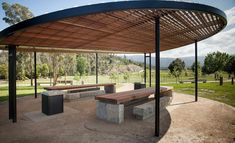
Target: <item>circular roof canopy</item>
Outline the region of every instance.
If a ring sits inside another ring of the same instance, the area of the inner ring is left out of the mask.
[[[85,6],[68,9],[55,12],[36,17],[19,23],[15,25],[11,26],[0,32],[0,45],[12,45],[25,46],[17,50],[58,51],[91,51],[124,52],[154,52],[155,50],[154,33],[155,17],[160,17],[160,43],[161,51],[172,49],[190,44],[196,41],[199,41],[207,38],[221,31],[227,24],[226,16],[223,11],[213,7],[205,5],[192,3],[168,1],[144,0],[146,1],[126,1],[106,3]],[[29,47],[35,47],[32,49]]]

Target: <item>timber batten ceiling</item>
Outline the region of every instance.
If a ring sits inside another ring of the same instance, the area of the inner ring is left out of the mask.
[[[218,9],[209,6],[198,4],[181,2],[161,1],[129,1],[106,3],[86,6],[69,9],[48,14],[33,18],[10,27],[4,30],[0,34],[0,45],[14,45],[38,47],[37,51],[43,50],[43,47],[54,49],[63,49],[89,51],[101,51],[134,52],[154,52],[155,47],[154,38],[154,21],[155,17],[160,17],[160,46],[162,51],[171,49],[194,43],[195,40],[199,41],[207,38],[219,32],[226,26],[227,22],[225,14]]]

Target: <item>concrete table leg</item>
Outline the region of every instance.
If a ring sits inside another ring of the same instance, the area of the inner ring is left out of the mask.
[[[124,105],[122,104],[112,104],[99,101],[97,101],[96,104],[96,116],[99,118],[110,122],[119,124],[123,122],[124,120]]]

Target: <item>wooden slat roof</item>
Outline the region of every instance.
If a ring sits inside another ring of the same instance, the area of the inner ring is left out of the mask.
[[[28,47],[29,50],[42,51],[48,48],[55,51],[57,50],[80,51],[100,51],[123,52],[154,52],[154,17],[160,17],[160,42],[161,51],[167,50],[190,44],[196,40],[199,41],[207,38],[221,31],[227,25],[226,15],[220,10],[213,7],[200,4],[180,2],[164,1],[155,1],[147,0],[145,1],[129,1],[106,3],[73,8],[47,14],[27,20],[12,26],[0,32],[0,45],[7,45],[11,44]]]

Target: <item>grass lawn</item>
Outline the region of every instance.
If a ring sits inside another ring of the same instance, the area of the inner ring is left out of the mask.
[[[34,87],[28,86],[17,86],[17,97],[23,96],[34,95]],[[6,86],[2,87],[0,87],[0,102],[8,100],[8,87]],[[38,87],[38,93],[43,91],[43,88],[39,86]]]
[[[223,86],[219,86],[219,82],[213,83],[210,82],[206,83],[199,83],[199,96],[218,101],[228,104],[234,107],[235,107],[235,85],[231,85],[231,83],[227,82],[225,82]],[[175,82],[175,78],[170,76],[167,70],[161,70],[161,81],[162,85],[171,86],[173,86],[176,92],[184,93],[194,95],[194,84],[188,83],[180,84],[176,84]],[[121,84],[126,82],[130,83],[139,82],[143,82],[143,79],[141,78],[141,74],[137,72],[132,72],[134,73],[130,73],[130,78],[126,81],[124,80],[123,75],[124,74],[119,74],[117,80],[115,81],[111,80],[108,75],[99,75],[99,83],[109,83],[113,82],[117,83],[117,88],[123,85]],[[30,85],[30,80],[25,80],[27,81],[17,81],[17,84],[21,85],[21,86],[17,86],[17,96],[22,96],[33,95],[34,93],[34,87],[28,86],[22,86],[24,85]],[[68,75],[67,80],[72,80],[74,81],[74,85],[80,85],[82,80],[83,80],[85,84],[90,84],[95,83],[95,77],[93,74],[92,76],[88,76],[82,77],[83,78],[79,81],[75,81],[73,76],[69,76]],[[8,100],[8,88],[6,83],[1,84],[0,89],[0,102],[3,101]],[[193,73],[189,71],[189,75],[181,77],[182,80],[186,80],[193,77]],[[213,75],[205,75],[207,76],[202,76],[199,78],[204,78],[208,80],[212,80],[214,79]],[[46,81],[48,82],[51,80],[47,79],[38,79],[38,82]],[[40,86],[38,86],[38,93],[42,92],[44,89]],[[156,74],[152,73],[152,85],[154,85],[154,79],[155,81],[154,75]],[[148,79],[147,77],[147,85],[148,83],[149,77]],[[224,74],[225,80],[227,75],[225,75]],[[62,76],[60,80],[64,79]]]
[[[199,83],[199,88],[198,93],[200,97],[202,97],[214,100],[225,103],[234,107],[235,107],[235,85],[231,85],[231,83],[229,82],[225,82],[223,86],[220,86],[219,83]],[[175,91],[180,93],[184,93],[194,95],[194,84],[190,83],[186,83],[184,84],[163,84],[161,85],[169,86],[173,86]]]
[[[17,97],[27,96],[34,95],[34,85],[33,87],[31,86],[17,86]],[[4,87],[0,87],[0,102],[2,102],[8,100],[8,87],[6,86],[2,86]],[[37,88],[37,92],[40,93],[44,91],[45,91],[42,86],[38,86]],[[118,88],[122,86],[121,82],[120,84],[119,82],[117,85],[116,83],[116,88]]]

